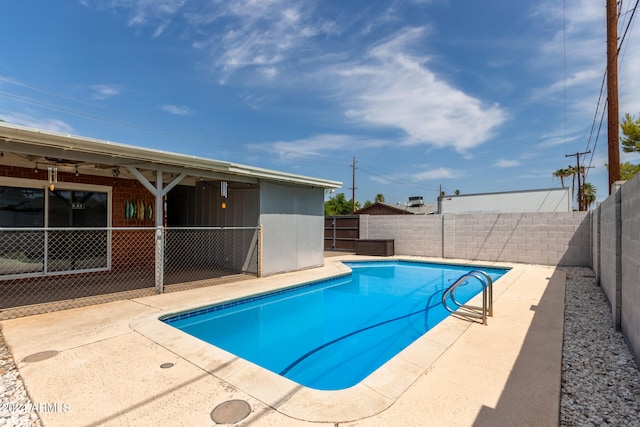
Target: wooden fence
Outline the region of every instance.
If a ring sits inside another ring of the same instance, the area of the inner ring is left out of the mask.
[[[356,242],[359,238],[360,219],[360,215],[346,215],[342,216],[325,216],[324,247],[325,251],[344,251],[355,252]]]

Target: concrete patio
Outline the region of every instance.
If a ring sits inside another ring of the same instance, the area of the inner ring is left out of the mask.
[[[435,426],[558,425],[559,413],[565,284],[565,274],[553,267],[503,263],[483,263],[461,260],[445,260],[469,264],[510,266],[512,270],[494,285],[494,314],[486,326],[450,317],[359,384],[349,389],[331,392],[307,389],[178,331],[156,320],[162,315],[344,273],[346,269],[339,260],[367,258],[347,255],[326,258],[324,267],[217,286],[139,298],[3,321],[2,330],[32,401],[45,407],[39,414],[45,426],[160,425],[215,426],[210,413],[218,405],[231,400],[247,401],[252,412],[236,425],[276,426],[406,426],[410,425]],[[401,259],[440,260],[397,256]]]

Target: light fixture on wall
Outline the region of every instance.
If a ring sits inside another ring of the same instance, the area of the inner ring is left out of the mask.
[[[75,171],[75,176],[78,177],[79,175],[78,166],[76,166]]]
[[[54,191],[55,187],[55,185],[58,181],[58,170],[57,166],[53,166],[55,167],[48,167],[48,169],[49,187],[50,191]]]
[[[38,173],[39,172],[38,167],[38,162],[35,163],[34,173]]]
[[[226,181],[221,181],[220,185],[221,197],[223,197],[226,199],[228,196],[228,182]],[[226,209],[226,207],[227,207],[225,202],[222,202],[221,207],[222,209]]]
[[[117,166],[112,169],[112,172],[114,180],[114,186],[116,182],[116,179],[119,175],[120,174],[120,170],[118,166]],[[134,183],[135,185],[135,180]]]

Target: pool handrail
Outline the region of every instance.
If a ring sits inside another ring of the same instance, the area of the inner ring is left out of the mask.
[[[442,303],[446,310],[454,314],[464,317],[470,317],[482,320],[483,325],[487,325],[487,315],[493,316],[493,295],[492,288],[493,282],[490,276],[485,272],[481,270],[474,270],[464,274],[460,277],[442,293]],[[482,307],[459,303],[455,298],[454,291],[461,285],[471,278],[476,278],[482,285]],[[447,303],[447,296],[451,296],[451,301],[457,306],[454,310]]]

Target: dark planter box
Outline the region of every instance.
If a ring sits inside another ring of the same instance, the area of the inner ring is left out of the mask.
[[[390,256],[394,256],[394,240],[373,240],[364,239],[356,241],[356,255]]]

